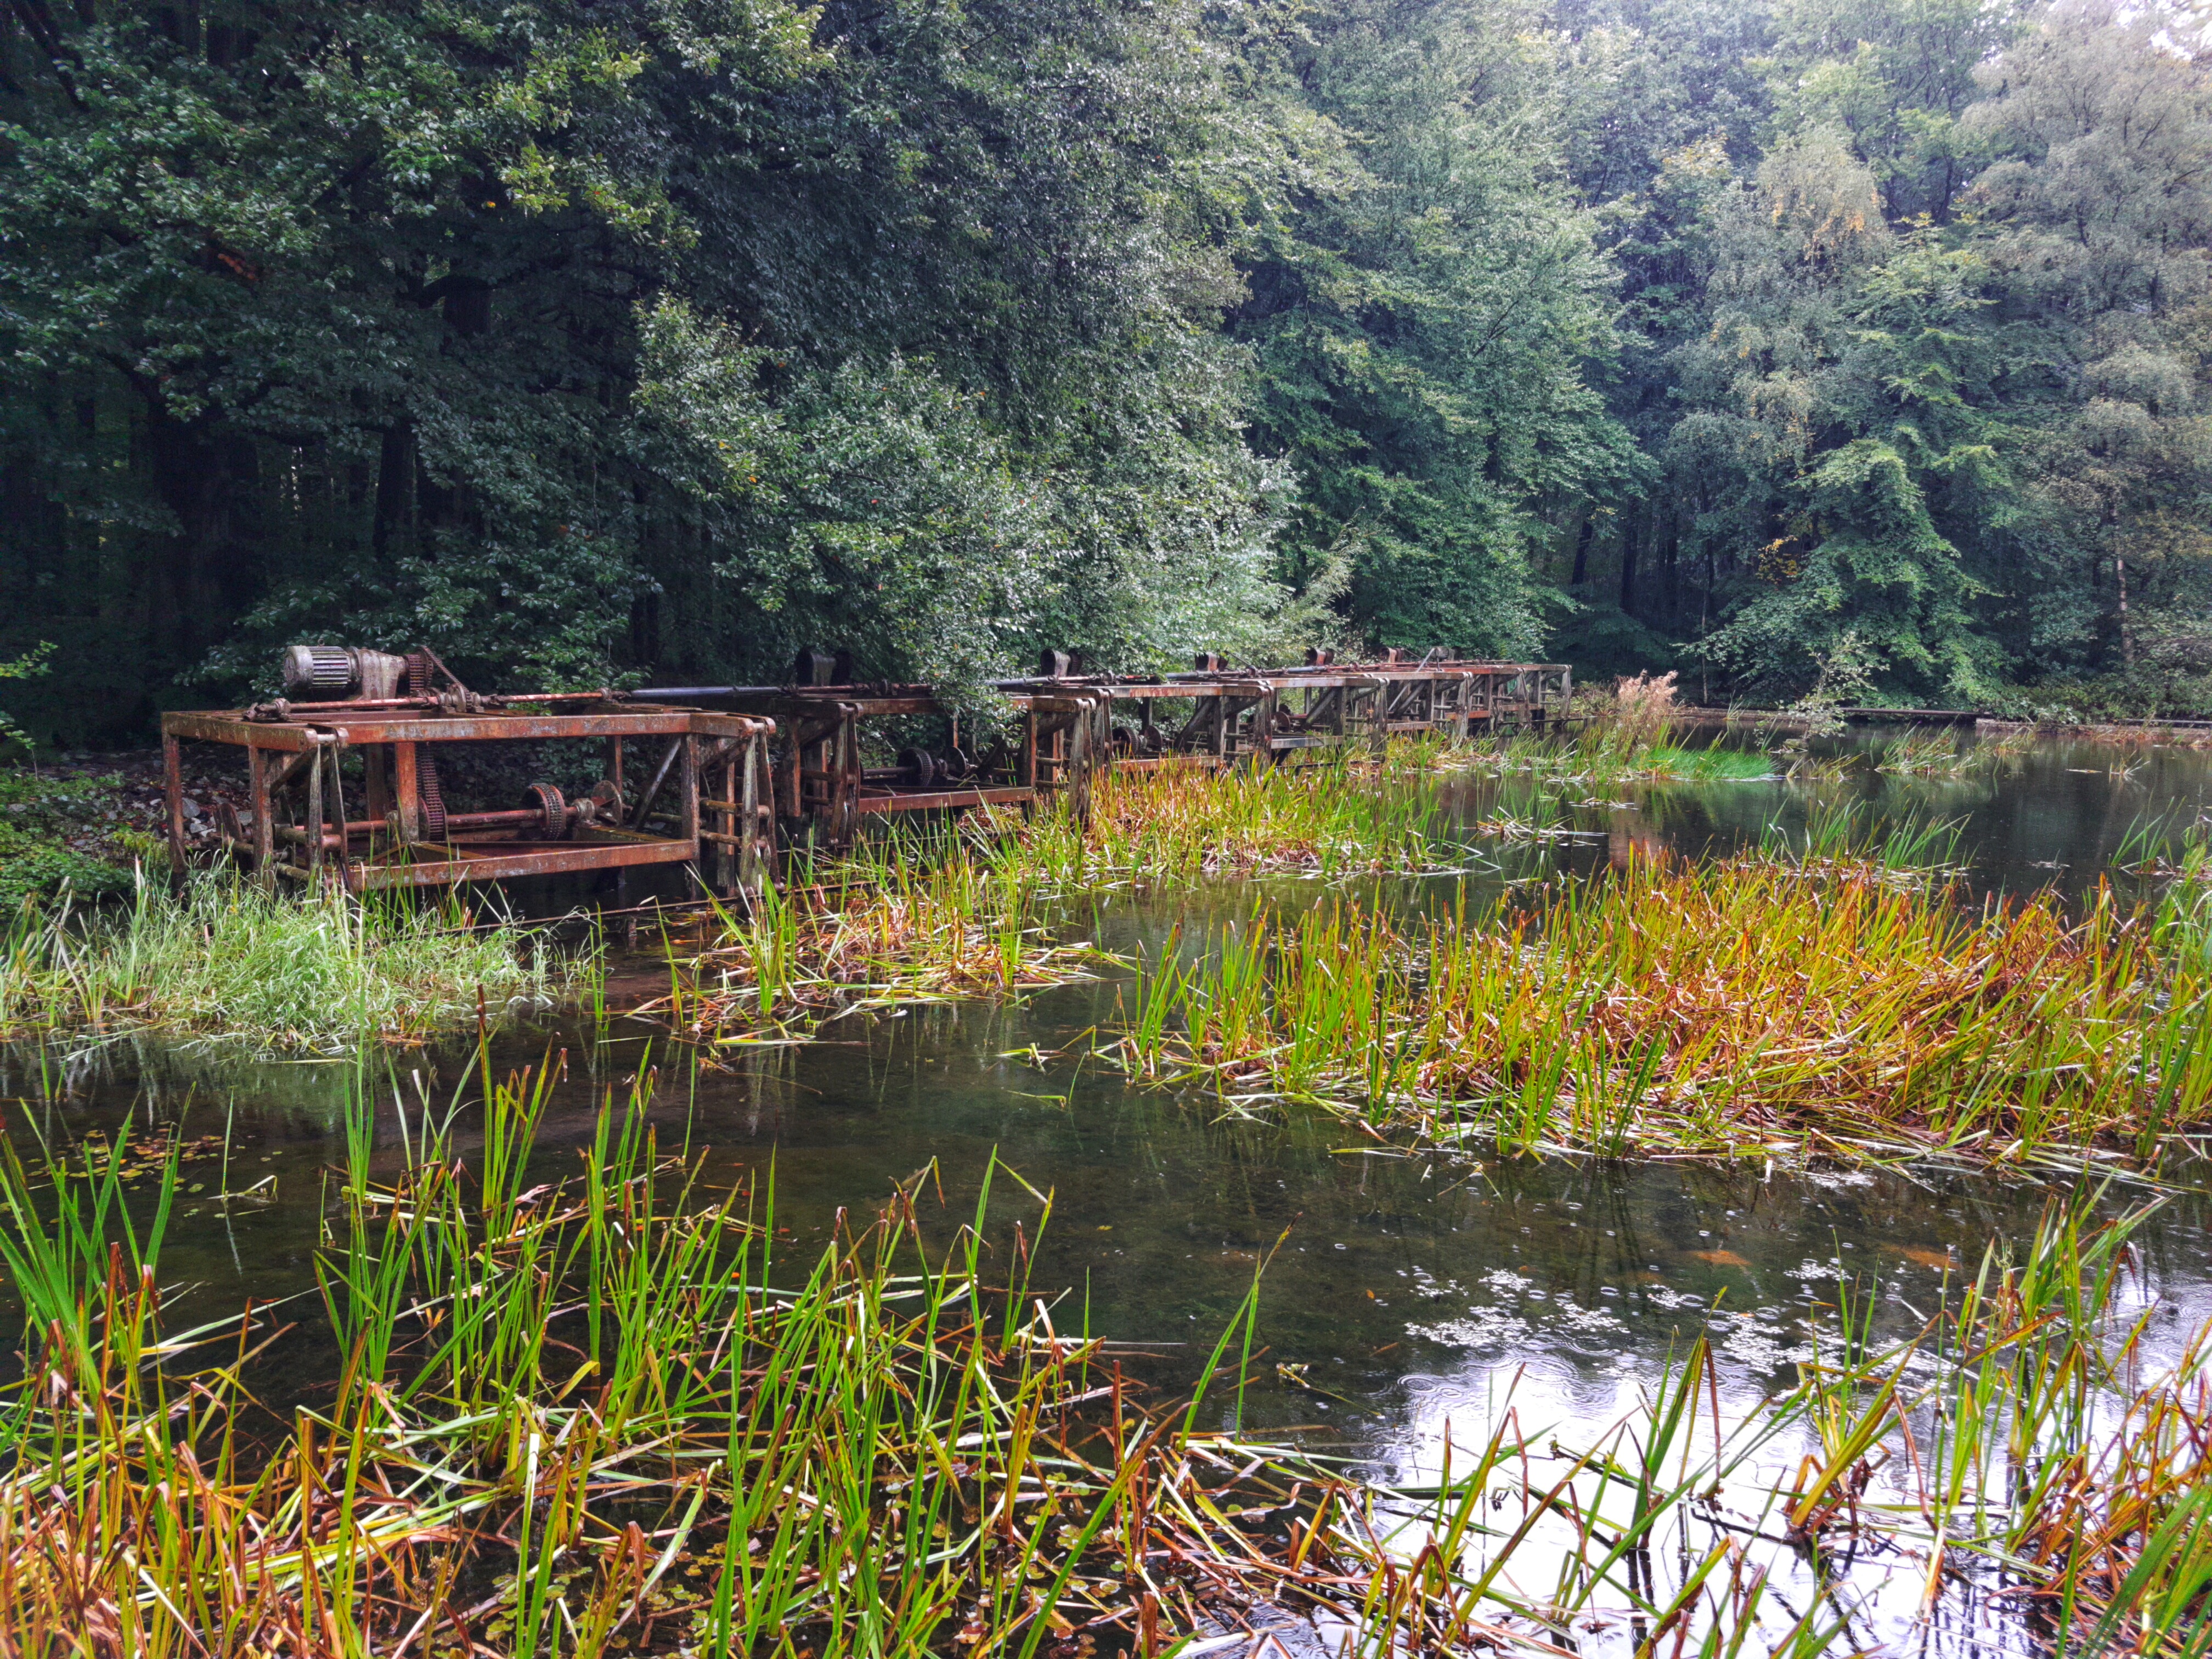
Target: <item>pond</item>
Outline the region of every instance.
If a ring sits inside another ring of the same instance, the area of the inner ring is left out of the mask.
[[[1218,1102],[1132,1090],[1085,1058],[1121,988],[1110,977],[1004,1006],[939,1006],[838,1018],[805,1046],[684,1051],[636,1021],[561,1024],[499,1038],[495,1066],[565,1063],[541,1143],[551,1171],[587,1140],[601,1100],[643,1064],[660,1068],[653,1118],[664,1147],[703,1152],[710,1186],[773,1174],[777,1222],[803,1245],[927,1170],[927,1208],[946,1235],[969,1215],[994,1159],[1053,1201],[1034,1282],[1064,1291],[1055,1322],[1154,1347],[1147,1364],[1164,1389],[1189,1381],[1266,1262],[1259,1293],[1260,1377],[1242,1401],[1248,1430],[1300,1431],[1393,1480],[1432,1478],[1445,1452],[1487,1433],[1509,1398],[1524,1423],[1593,1431],[1617,1417],[1699,1330],[1715,1339],[1721,1408],[1740,1412],[1790,1380],[1814,1310],[1851,1285],[1890,1336],[1907,1335],[1993,1241],[2031,1234],[2056,1189],[2035,1180],[1947,1170],[1799,1173],[1766,1164],[1485,1158],[1446,1164],[1367,1144],[1332,1119],[1256,1121]],[[313,1295],[313,1261],[350,1102],[373,1101],[380,1158],[471,1089],[467,1048],[378,1054],[344,1062],[268,1061],[143,1038],[0,1055],[0,1085],[40,1136],[53,1143],[175,1122],[191,1146],[161,1273],[211,1317],[246,1298]],[[2186,750],[2044,740],[1937,780],[1860,771],[1837,787],[1875,822],[1955,822],[1959,858],[1985,890],[2088,890],[2138,825],[2194,823],[2212,799],[2212,757]],[[1804,787],[1769,781],[1644,788],[1619,801],[1554,790],[1555,822],[1577,833],[1522,845],[1475,842],[1466,872],[1425,886],[1487,888],[1619,860],[1657,843],[1696,855],[1741,845],[1818,807]],[[2168,1348],[2212,1314],[2211,1206],[2182,1191],[2137,1235],[2142,1273],[2130,1296],[2162,1304],[2153,1340]],[[1121,952],[1157,943],[1178,917],[1249,902],[1217,892],[1194,904],[1108,897],[1091,919],[1100,944]],[[1443,786],[1447,809],[1468,825],[1491,819],[1522,785],[1462,778]],[[1035,1238],[1042,1205],[1001,1172],[990,1216]],[[2028,1650],[2033,1644],[2002,1622],[1948,1633],[1960,1651]],[[314,1396],[317,1356],[295,1350],[263,1392]],[[1892,736],[1861,732],[1839,747],[1879,752]],[[221,1206],[209,1195],[259,1185],[257,1197]],[[1873,1589],[1869,1617],[1902,1617]],[[2112,1190],[2110,1209],[2146,1195]]]

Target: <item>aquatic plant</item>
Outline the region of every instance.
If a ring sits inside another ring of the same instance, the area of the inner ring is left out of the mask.
[[[968,1225],[937,1252],[923,1243],[924,1175],[808,1260],[779,1242],[771,1189],[705,1190],[699,1164],[665,1158],[646,1120],[651,1079],[605,1106],[574,1175],[547,1180],[536,1149],[549,1073],[488,1082],[482,1150],[465,1170],[447,1118],[401,1122],[403,1168],[382,1184],[369,1179],[371,1127],[357,1119],[319,1270],[334,1388],[269,1422],[249,1390],[256,1358],[289,1337],[260,1310],[173,1334],[161,1328],[161,1228],[130,1229],[114,1165],[46,1164],[50,1219],[20,1163],[0,1161],[0,1247],[25,1298],[27,1373],[0,1408],[0,1626],[12,1651],[340,1655],[404,1651],[593,1656],[630,1646],[707,1653],[1022,1654],[1143,1650],[1288,1605],[1323,1608],[1407,1652],[1462,1651],[1455,1582],[1406,1581],[1353,1480],[1202,1419],[1233,1418],[1251,1363],[1251,1296],[1219,1335],[1186,1397],[1145,1382],[1158,1358],[1061,1324],[1028,1273],[1052,1200],[1028,1188],[1009,1260],[987,1270],[993,1188],[1019,1178],[994,1165]]]
[[[142,877],[127,908],[89,914],[17,909],[0,937],[0,1030],[16,1036],[64,1027],[103,1031],[143,1025],[268,1048],[340,1052],[365,1040],[421,1041],[447,1027],[550,1009],[590,963],[507,927],[480,927],[458,898],[427,904],[404,896],[374,896],[365,902],[333,889],[316,895],[274,894],[234,878],[210,874],[193,878],[179,894]]]
[[[1885,744],[1875,760],[1875,769],[1881,773],[1917,776],[1961,776],[1984,757],[1979,746],[1962,746],[1951,728],[1928,729],[1911,728],[1894,737]]]
[[[576,1656],[641,1650],[726,1655],[1024,1656],[1170,1652],[1182,1640],[1297,1624],[1352,1656],[1656,1652],[1845,1654],[1954,1599],[2062,1653],[2185,1654],[2212,1585],[2206,1332],[2160,1347],[2130,1240],[2148,1211],[2099,1222],[2106,1194],[2088,1189],[1942,1290],[1917,1334],[1887,1349],[1872,1338],[1869,1288],[1839,1282],[1791,1389],[1723,1413],[1708,1340],[1696,1332],[1614,1423],[1528,1422],[1511,1399],[1451,1444],[1426,1484],[1376,1482],[1327,1453],[1237,1429],[1255,1369],[1258,1279],[1177,1395],[1158,1386],[1159,1355],[1105,1340],[1033,1276],[1052,1199],[994,1164],[967,1223],[933,1247],[932,1172],[891,1193],[880,1215],[803,1253],[777,1224],[772,1185],[709,1188],[703,1160],[668,1158],[648,1121],[652,1073],[642,1066],[627,1095],[609,1097],[565,1177],[538,1144],[551,1072],[483,1079],[482,1146],[465,1164],[453,1111],[350,1123],[320,1262],[322,1318],[264,1309],[172,1331],[161,1267],[177,1166],[168,1162],[150,1218],[125,1203],[119,1158],[0,1157],[0,1252],[22,1302],[25,1374],[0,1395],[0,1633],[21,1653]],[[271,1395],[272,1363],[303,1344],[328,1367],[307,1405]],[[994,1191],[1013,1194],[1022,1224],[994,1218]]]
[[[1037,875],[1012,840],[975,836],[946,827],[867,843],[834,865],[800,856],[787,865],[784,886],[766,890],[741,910],[713,901],[703,930],[690,936],[673,929],[664,939],[671,989],[633,1010],[690,1036],[708,1036],[735,1028],[780,1028],[827,1014],[898,1003],[1004,996],[1083,979],[1112,959],[1085,940],[1063,939],[1049,923]]]
[[[1089,821],[1082,825],[1064,811],[1042,814],[1022,831],[1016,843],[1023,865],[1040,884],[1063,892],[1122,886],[1153,891],[1186,886],[1212,878],[1297,873],[1332,879],[1380,873],[1410,874],[1458,863],[1458,849],[1443,838],[1432,795],[1410,776],[1407,787],[1375,788],[1358,764],[1334,757],[1308,763],[1217,771],[1182,769],[1109,776],[1093,793]],[[1414,775],[1425,771],[1425,757],[1401,738],[1383,753],[1384,769]]]
[[[1410,920],[1346,899],[1285,920],[1260,907],[1190,963],[1152,963],[1129,999],[1142,1009],[1165,996],[1175,1018],[1129,1020],[1111,1054],[1134,1074],[1164,1084],[1200,1084],[1254,1111],[1268,1101],[1316,1103],[1389,1136],[1432,1146],[1859,1158],[1909,1152],[1998,1161],[2073,1160],[2092,1146],[2150,1160],[2212,1110],[2212,911],[2179,895],[2148,912],[2100,890],[2076,918],[2053,895],[1974,903],[1928,866],[1944,846],[1941,829],[1869,844],[1838,813],[1815,821],[1808,838],[1703,865],[1638,854],[1597,879],[1565,883],[1540,901]]]
[[[1527,732],[1500,734],[1445,753],[1437,763],[1442,769],[1502,777],[1516,775],[1597,788],[1617,787],[1633,783],[1764,781],[1781,777],[1784,769],[1764,751],[1743,748],[1718,735],[1702,745],[1685,746],[1665,741],[1638,743],[1623,741],[1611,727],[1595,724],[1569,736]]]
[[[835,864],[800,854],[787,863],[781,890],[765,894],[743,913],[717,903],[701,936],[671,935],[669,994],[637,1009],[689,1036],[771,1026],[888,1003],[1011,995],[1087,977],[1115,960],[1072,933],[1083,913],[1073,901],[1111,890],[1163,890],[1223,876],[1297,872],[1329,879],[1432,868],[1445,849],[1431,834],[1434,803],[1422,792],[1376,790],[1339,763],[1259,771],[1176,769],[1107,778],[1094,792],[1087,825],[1061,805],[1031,816],[979,814],[966,822],[891,830],[867,839]]]

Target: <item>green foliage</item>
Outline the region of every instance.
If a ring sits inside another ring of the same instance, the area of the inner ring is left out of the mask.
[[[1990,702],[2025,682],[2108,678],[2159,704],[2198,697],[2212,665],[2212,428],[2202,384],[2212,362],[2212,86],[2185,7],[1934,0],[1272,0],[1237,9],[1084,0],[591,3],[82,0],[0,19],[1,657],[24,679],[9,712],[41,744],[142,737],[159,706],[245,694],[291,638],[433,646],[466,676],[501,685],[776,678],[801,643],[845,646],[866,672],[975,688],[1059,645],[1106,667],[1162,666],[1200,647],[1251,659],[1314,641],[1573,655],[1586,669],[1698,667],[1705,695],[1807,696],[1848,635],[1872,696]]]
[[[1262,243],[1231,331],[1253,347],[1259,368],[1259,441],[1297,466],[1305,486],[1283,545],[1284,569],[1296,580],[1348,556],[1351,618],[1357,633],[1387,643],[1449,643],[1502,656],[1532,653],[1541,646],[1541,604],[1528,560],[1545,531],[1540,511],[1563,500],[1633,491],[1647,470],[1587,374],[1618,349],[1607,314],[1610,274],[1594,248],[1592,216],[1571,198],[1545,134],[1559,116],[1526,9],[1350,0],[1310,13],[1307,27],[1285,40],[1279,70],[1349,140],[1342,170],[1321,183],[1306,210]]]
[[[0,681],[37,678],[47,672],[52,649],[52,642],[41,642],[38,647],[11,661],[0,662]],[[0,750],[14,744],[27,750],[34,746],[33,738],[3,710],[0,710]]]
[[[131,890],[132,878],[127,870],[72,848],[64,837],[83,835],[89,824],[104,821],[120,780],[112,776],[57,776],[13,767],[0,769],[0,911],[10,915],[21,909],[27,900],[41,908],[58,900],[88,902],[120,896]]]

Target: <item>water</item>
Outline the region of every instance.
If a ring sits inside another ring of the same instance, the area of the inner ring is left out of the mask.
[[[1886,1332],[1916,1329],[1946,1279],[1978,1264],[1988,1243],[2031,1231],[2053,1189],[2027,1179],[1952,1172],[1797,1174],[1761,1164],[1498,1160],[1448,1165],[1361,1145],[1340,1123],[1243,1118],[1218,1103],[1127,1089],[1085,1054],[1115,1004],[1112,981],[1066,988],[1012,1006],[941,1006],[836,1020],[813,1045],[690,1055],[631,1021],[514,1034],[496,1045],[501,1069],[566,1055],[543,1142],[549,1173],[571,1167],[604,1097],[645,1062],[663,1066],[653,1116],[664,1146],[703,1152],[710,1185],[773,1172],[780,1221],[803,1246],[919,1175],[943,1234],[969,1218],[993,1158],[1054,1200],[1034,1282],[1062,1290],[1056,1324],[1157,1346],[1156,1378],[1165,1388],[1192,1376],[1262,1263],[1261,1384],[1244,1401],[1248,1428],[1297,1429],[1395,1478],[1434,1474],[1447,1436],[1462,1446],[1494,1420],[1508,1387],[1525,1423],[1594,1427],[1613,1419],[1696,1331],[1716,1338],[1725,1406],[1740,1411],[1790,1380],[1810,1310],[1847,1279],[1874,1296]],[[211,1317],[250,1297],[311,1296],[327,1169],[342,1158],[344,1103],[357,1091],[377,1098],[380,1158],[468,1087],[465,1051],[397,1053],[347,1063],[275,1063],[139,1038],[72,1053],[18,1051],[0,1057],[0,1087],[50,1142],[167,1122],[199,1139],[161,1273]],[[1953,781],[1860,780],[1846,787],[1875,815],[1956,820],[1973,881],[1990,890],[2091,885],[2137,823],[2197,819],[2212,790],[2212,758],[2189,751],[2047,742]],[[1467,879],[1483,888],[1560,866],[1588,868],[1656,842],[1693,853],[1724,850],[1804,810],[1805,791],[1758,782],[1642,792],[1634,804],[1574,806],[1577,840],[1477,850]],[[2177,1335],[2212,1314],[2205,1200],[2183,1194],[2143,1232],[2144,1295],[2163,1299],[2162,1327]],[[1104,944],[1153,940],[1194,907],[1117,901],[1097,918]],[[1036,1235],[1042,1204],[1002,1173],[995,1182],[992,1223]],[[1453,784],[1452,806],[1470,823],[1494,812],[1502,785]],[[309,1350],[276,1381],[307,1399],[324,1380]],[[1212,894],[1198,908],[1237,908],[1249,896]],[[230,1190],[266,1182],[259,1198],[216,1205]]]

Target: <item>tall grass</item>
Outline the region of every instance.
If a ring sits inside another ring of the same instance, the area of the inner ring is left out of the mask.
[[[2212,918],[2197,889],[2183,885],[2150,910],[2124,904],[2103,890],[2075,917],[2052,896],[1977,903],[1915,866],[1941,850],[1941,836],[1884,850],[1832,823],[1805,847],[1776,846],[1710,864],[1644,858],[1602,878],[1565,885],[1541,902],[1412,921],[1346,900],[1284,921],[1261,908],[1192,963],[1157,963],[1133,991],[1115,1055],[1138,1076],[1236,1092],[1249,1109],[1261,1097],[1318,1103],[1383,1133],[1439,1145],[1798,1158],[1937,1154],[1988,1161],[2069,1160],[2089,1146],[2153,1163],[2212,1112]]]
[[[0,1165],[0,1243],[25,1295],[27,1371],[0,1414],[0,1632],[11,1652],[324,1656],[423,1650],[587,1656],[635,1646],[709,1654],[1022,1654],[1164,1650],[1176,1638],[1291,1602],[1362,1620],[1385,1643],[1450,1618],[1449,1591],[1394,1583],[1381,1618],[1366,1612],[1370,1581],[1399,1567],[1358,1514],[1353,1482],[1204,1421],[1235,1418],[1250,1352],[1251,1297],[1221,1334],[1189,1396],[1164,1398],[1027,1281],[1036,1234],[1016,1228],[1001,1259],[987,1239],[994,1167],[968,1225],[934,1249],[924,1239],[921,1180],[807,1260],[778,1249],[772,1192],[703,1190],[698,1166],[665,1158],[646,1119],[647,1083],[605,1107],[572,1176],[548,1180],[535,1143],[548,1092],[543,1072],[491,1085],[479,1156],[465,1168],[445,1121],[406,1125],[402,1167],[374,1181],[366,1125],[357,1125],[320,1266],[331,1389],[270,1419],[249,1392],[256,1352],[289,1336],[264,1311],[173,1336],[161,1331],[158,1229],[128,1233],[114,1170],[46,1168],[53,1192],[42,1209],[21,1165]],[[1024,1188],[1036,1227],[1048,1225],[1050,1198]]]
[[[1950,728],[1911,728],[1887,740],[1875,762],[1878,772],[1903,775],[1956,777],[1966,774],[1996,752],[1981,745],[1962,746],[1957,733]]]
[[[1459,863],[1458,849],[1441,836],[1434,800],[1419,787],[1373,788],[1355,766],[1334,756],[1309,763],[1207,772],[1185,769],[1112,776],[1095,792],[1089,823],[1081,826],[1064,813],[1042,815],[1016,842],[1026,878],[1063,891],[1120,887],[1160,890],[1190,886],[1206,879],[1296,872],[1332,880],[1378,873],[1408,874]]]
[[[1749,781],[1780,779],[1786,769],[1765,752],[1735,746],[1719,735],[1702,744],[1681,744],[1670,741],[1641,741],[1624,737],[1620,731],[1600,723],[1567,735],[1516,731],[1441,752],[1437,764],[1444,769],[1500,777],[1516,776],[1589,787],[1623,787],[1635,783]]]
[[[15,1037],[64,1027],[106,1030],[145,1025],[276,1048],[339,1052],[365,1039],[421,1040],[445,1027],[553,1006],[581,965],[505,928],[475,929],[457,901],[437,906],[380,896],[365,902],[332,890],[313,896],[273,895],[247,883],[211,875],[196,878],[178,895],[142,878],[128,910],[77,914],[19,910],[0,934],[0,1031]]]
[[[1432,869],[1446,850],[1432,835],[1435,804],[1424,791],[1367,788],[1337,763],[1253,772],[1176,770],[1109,777],[1095,792],[1087,827],[1062,809],[891,830],[831,864],[797,856],[787,866],[781,890],[766,893],[742,914],[717,905],[702,947],[670,952],[671,992],[641,1009],[694,1037],[740,1027],[781,1027],[824,1013],[898,1002],[1008,995],[1084,978],[1114,960],[1072,933],[1084,914],[1072,901],[1114,890],[1171,890],[1215,878],[1291,872],[1328,879]]]
[[[1020,1656],[1170,1652],[1179,1640],[1310,1619],[1330,1647],[1372,1658],[1498,1651],[1849,1653],[1953,1598],[2058,1653],[2195,1653],[2212,1579],[2205,1333],[2163,1347],[2129,1239],[2142,1212],[2100,1224],[2094,1193],[2052,1212],[2017,1250],[2001,1243],[1894,1348],[1875,1344],[1861,1291],[1842,1285],[1792,1388],[1751,1408],[1723,1411],[1711,1350],[1695,1337],[1613,1425],[1528,1423],[1510,1400],[1419,1486],[1376,1484],[1341,1462],[1238,1431],[1259,1283],[1195,1368],[1195,1393],[1168,1396],[1031,1279],[1037,1232],[992,1223],[993,1168],[969,1221],[936,1243],[921,1180],[809,1256],[779,1243],[772,1190],[705,1188],[700,1164],[666,1157],[647,1117],[651,1073],[606,1104],[565,1178],[537,1144],[549,1090],[544,1072],[489,1084],[480,1152],[460,1160],[450,1115],[403,1123],[396,1164],[356,1121],[321,1258],[322,1303],[169,1331],[160,1273],[170,1174],[151,1220],[131,1221],[114,1164],[0,1164],[0,1246],[23,1304],[25,1375],[0,1397],[0,1640],[22,1654],[362,1656],[374,1653]],[[312,1405],[257,1401],[272,1347],[308,1344],[324,1364]],[[1050,1196],[1019,1188],[1031,1223],[1049,1225]]]

